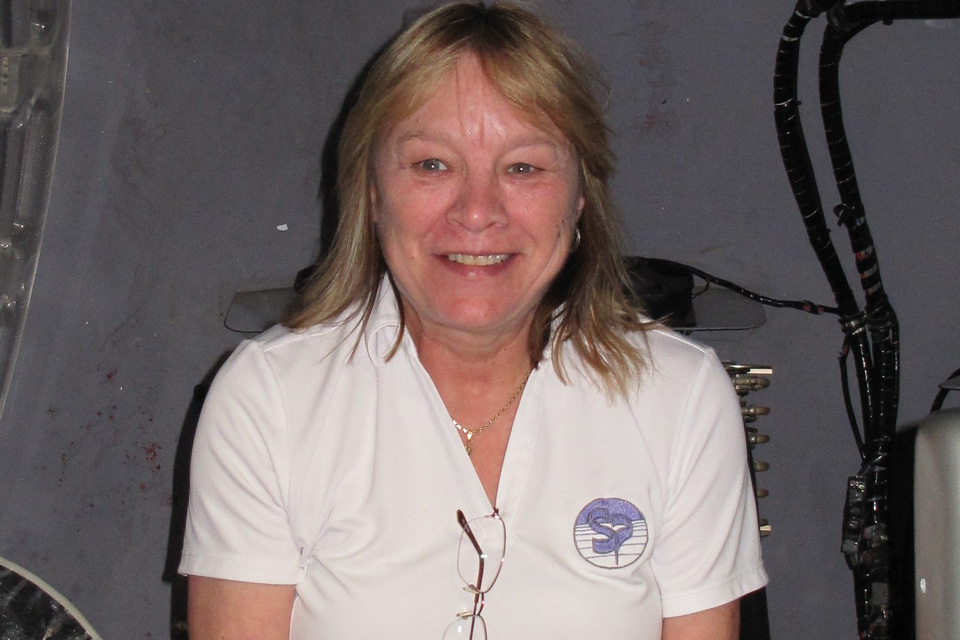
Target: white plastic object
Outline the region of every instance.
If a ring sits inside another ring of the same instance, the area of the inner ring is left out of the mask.
[[[960,409],[948,409],[932,413],[923,420],[918,429],[915,450],[914,491],[914,533],[916,624],[916,640],[954,637],[960,626]]]

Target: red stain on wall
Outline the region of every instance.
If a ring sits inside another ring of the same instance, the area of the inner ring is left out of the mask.
[[[156,461],[161,446],[157,443],[153,442],[143,448],[146,455],[146,459],[151,462]]]

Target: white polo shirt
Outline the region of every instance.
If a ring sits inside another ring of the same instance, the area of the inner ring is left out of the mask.
[[[193,450],[189,512],[180,573],[243,581],[297,585],[290,635],[294,640],[345,639],[438,640],[457,613],[473,609],[473,596],[465,592],[455,564],[461,529],[454,516],[459,508],[471,519],[494,511],[433,384],[407,335],[392,360],[384,361],[399,328],[397,304],[391,287],[383,287],[375,310],[352,358],[357,335],[349,326],[319,326],[298,333],[277,327],[240,346],[219,372],[204,405]],[[712,351],[668,331],[648,332],[651,365],[630,401],[610,401],[574,366],[568,366],[570,384],[562,384],[547,357],[531,375],[520,400],[502,470],[496,505],[507,529],[506,556],[499,578],[487,595],[483,616],[492,640],[542,638],[659,639],[662,617],[695,613],[733,600],[766,584],[738,403],[728,378]],[[577,362],[571,348],[565,362]]]

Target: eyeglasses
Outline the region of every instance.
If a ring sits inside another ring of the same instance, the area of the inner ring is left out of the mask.
[[[459,613],[454,621],[447,627],[442,640],[486,640],[487,636],[485,622],[481,614],[484,606],[484,596],[491,589],[499,574],[504,559],[506,534],[504,523],[496,509],[492,515],[467,521],[462,511],[457,510],[457,519],[462,529],[458,550],[458,572],[465,585],[464,590],[474,595],[473,610]]]

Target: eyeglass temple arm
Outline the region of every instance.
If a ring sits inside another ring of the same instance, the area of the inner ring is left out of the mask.
[[[479,563],[479,569],[477,581],[474,587],[476,591],[475,595],[476,599],[475,606],[481,602],[481,588],[485,562],[485,556],[462,511],[458,509],[457,514],[457,519],[459,524],[475,549],[478,555]]]

